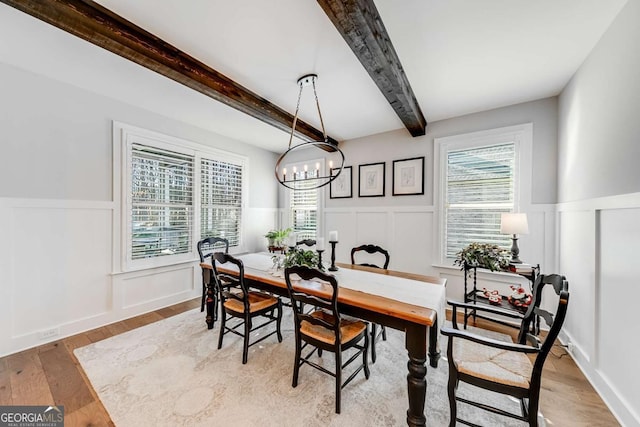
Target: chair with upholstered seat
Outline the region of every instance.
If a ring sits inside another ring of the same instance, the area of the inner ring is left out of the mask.
[[[281,328],[282,306],[280,298],[258,291],[250,291],[244,279],[244,266],[242,261],[228,254],[217,252],[212,255],[214,275],[219,290],[221,310],[221,322],[218,349],[222,347],[224,335],[229,332],[243,337],[243,352],[242,363],[247,364],[249,347],[256,344],[277,333],[278,342],[282,342]],[[276,321],[276,329],[254,341],[250,343],[250,333],[264,327]],[[237,276],[218,272],[218,266],[229,263],[238,270]],[[254,327],[253,319],[260,316],[268,320]],[[227,316],[242,320],[231,326],[227,325]],[[243,332],[236,330],[242,326]],[[275,310],[277,314],[273,315]]]
[[[363,369],[367,380],[370,374],[368,366],[367,353],[369,340],[368,333],[368,323],[360,320],[342,317],[339,311],[337,302],[339,289],[335,276],[324,273],[319,270],[303,266],[294,266],[285,269],[285,278],[294,312],[296,350],[292,386],[297,388],[300,366],[307,364],[336,378],[336,389],[335,412],[340,414],[341,406],[341,390]],[[320,357],[323,349],[335,354],[335,372],[330,371],[309,359],[317,350]],[[361,355],[363,363],[342,383],[342,370]],[[296,275],[304,281],[318,279],[324,284],[322,292],[318,292],[318,283],[314,280],[312,289],[305,288],[303,284],[293,282],[292,275]],[[342,360],[343,352],[352,348],[357,350],[343,365]],[[305,314],[303,307],[306,303],[316,307],[314,311]],[[309,345],[314,346],[313,350],[307,355],[303,357],[301,351]]]
[[[211,257],[213,253],[216,249],[221,250],[224,246],[224,252],[228,254],[229,246],[229,241],[226,239],[218,237],[208,237],[197,242],[197,249],[201,264],[205,263],[206,259]],[[201,307],[201,313],[204,309],[207,291],[207,287],[205,283],[206,278],[205,275],[210,273],[204,269],[203,273]],[[214,292],[212,296],[214,300],[214,306],[215,308],[213,321],[217,320],[217,292]]]
[[[366,244],[351,249],[351,264],[377,268],[387,269],[390,261],[390,256],[388,251],[376,245]],[[369,254],[381,254],[384,258],[383,268],[376,264],[366,263],[356,263],[355,259],[357,252],[365,252]],[[372,324],[371,339],[371,346],[372,362],[375,363],[376,359],[376,341],[381,334],[383,340],[386,341],[386,330],[384,325],[380,325],[380,332],[377,331],[377,324]]]
[[[528,422],[530,426],[537,426],[541,376],[544,362],[559,333],[565,318],[569,299],[568,283],[563,275],[539,275],[534,285],[534,299],[540,298],[544,285],[550,285],[559,299],[555,315],[539,307],[534,300],[521,323],[518,343],[506,342],[458,329],[457,320],[457,308],[464,308],[465,303],[449,302],[453,307],[452,322],[454,328],[442,327],[441,332],[449,337],[447,352],[449,368],[448,393],[450,406],[450,426],[455,426],[456,421],[471,425],[470,421],[457,418],[457,402],[462,402],[501,415]],[[456,396],[456,390],[460,381],[485,389],[512,396],[520,400],[522,415],[514,413]],[[550,328],[543,340],[528,332],[537,315],[544,320]],[[491,311],[492,307],[475,306],[479,310]],[[536,354],[532,364],[527,354]]]

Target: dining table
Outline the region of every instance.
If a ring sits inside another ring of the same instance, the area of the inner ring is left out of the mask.
[[[405,332],[405,346],[408,356],[407,392],[408,396],[407,425],[412,426],[426,426],[426,419],[424,412],[427,386],[426,371],[427,350],[431,367],[437,368],[440,352],[438,342],[439,322],[443,322],[445,310],[445,291],[446,279],[418,274],[340,263],[336,263],[337,271],[330,271],[337,279],[339,286],[338,303],[341,314],[349,315]],[[248,286],[288,298],[288,292],[283,270],[277,267],[277,255],[270,253],[249,253],[235,256],[243,261],[245,282]],[[216,309],[214,301],[215,289],[214,280],[208,280],[206,312],[206,322],[209,329],[213,329]],[[298,280],[293,283],[293,287],[303,287],[319,296],[328,295],[329,290],[315,282]],[[215,265],[219,273],[238,274],[237,267],[227,264]]]

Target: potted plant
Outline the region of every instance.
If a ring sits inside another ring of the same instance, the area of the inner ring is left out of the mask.
[[[492,271],[503,270],[507,268],[511,259],[511,252],[496,245],[484,243],[473,242],[456,254],[457,257],[453,265],[459,265],[463,270],[465,265],[472,267],[478,267],[488,269]]]
[[[289,250],[285,255],[283,264],[285,268],[297,265],[300,265],[315,268],[319,268],[319,256],[317,252],[312,250],[306,250],[296,247]],[[320,266],[321,269],[324,270],[324,266]]]
[[[284,247],[284,241],[289,235],[292,230],[288,228],[285,229],[277,230],[272,230],[265,234],[265,237],[268,239],[270,247]]]

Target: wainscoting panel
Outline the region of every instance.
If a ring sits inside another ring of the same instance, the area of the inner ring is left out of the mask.
[[[571,343],[572,357],[623,426],[640,426],[640,371],[637,367],[637,359],[640,354],[640,345],[631,332],[637,323],[636,296],[638,292],[637,249],[640,245],[640,193],[558,204],[558,235],[559,271],[568,277],[571,295],[567,317],[561,336],[565,344]]]
[[[194,282],[194,268],[192,264],[183,265],[155,270],[147,270],[140,272],[124,275],[114,283],[114,287],[118,288],[117,292],[122,298],[122,309],[129,310],[136,307],[145,307],[145,312],[163,306],[159,301],[171,300],[178,296],[186,297],[195,290]]]
[[[392,245],[389,249],[391,254],[392,268],[396,270],[412,272],[428,275],[437,275],[437,273],[430,263],[425,261],[433,259],[433,240],[435,237],[433,231],[433,212],[404,212],[400,211],[393,214],[393,234]]]
[[[0,311],[4,312],[1,355],[54,340],[72,333],[79,324],[93,324],[96,320],[112,310],[111,276],[111,241],[112,205],[107,202],[1,199],[0,210],[4,219],[0,228],[6,255],[0,279],[7,293],[0,303]]]
[[[565,211],[560,213],[560,234],[559,238],[560,246],[560,271],[568,278],[570,289],[570,304],[565,324],[565,329],[571,332],[573,343],[588,361],[594,356],[595,316],[595,249],[595,212],[590,210],[581,211]]]
[[[638,245],[640,241],[640,208],[628,209],[604,210],[600,211],[600,273],[596,303],[598,307],[599,321],[597,328],[597,367],[603,377],[629,405],[634,401],[638,412],[640,392],[640,371],[637,367],[637,360],[640,355],[640,346],[635,333],[626,334],[637,326],[637,310],[633,304],[640,291],[638,284],[640,280],[638,265]]]

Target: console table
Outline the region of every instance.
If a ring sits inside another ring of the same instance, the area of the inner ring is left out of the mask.
[[[463,267],[464,275],[464,302],[476,304],[489,304],[489,301],[478,297],[477,280],[477,269],[485,270],[484,268],[469,265],[465,263]],[[528,307],[517,308],[509,303],[505,295],[501,295],[501,300],[500,304],[490,304],[495,307],[501,307],[504,312],[504,316],[515,318],[522,318],[523,314],[527,311]],[[464,319],[464,327],[466,330],[469,317],[473,317],[474,322],[479,318],[487,320],[518,329],[521,327],[505,321],[477,313],[477,310],[465,308]],[[533,292],[533,285],[540,271],[539,263],[524,271],[519,271],[505,270],[501,272],[517,275],[528,279],[530,283],[530,292]],[[539,333],[539,318],[532,326],[535,334]],[[473,279],[472,286],[470,290],[468,280],[471,275]],[[511,266],[517,268],[516,263]]]

